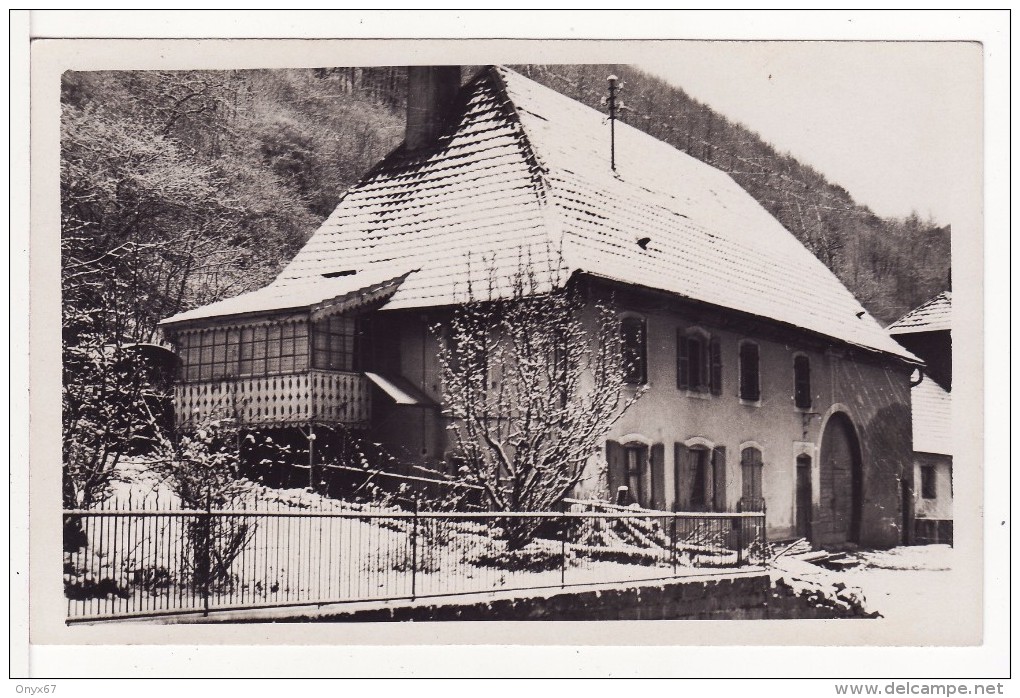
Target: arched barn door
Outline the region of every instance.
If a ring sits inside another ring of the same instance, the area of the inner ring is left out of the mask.
[[[862,507],[862,479],[860,450],[854,430],[848,418],[839,412],[829,418],[822,437],[820,460],[820,500],[816,520],[817,544],[824,546],[859,541],[860,515]]]

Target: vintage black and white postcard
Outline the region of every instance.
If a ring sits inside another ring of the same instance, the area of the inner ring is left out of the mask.
[[[983,44],[971,41],[138,40],[39,39],[32,45],[30,624],[36,644],[412,644],[955,646],[983,643],[987,555],[984,483],[1007,472],[986,461],[983,440]]]

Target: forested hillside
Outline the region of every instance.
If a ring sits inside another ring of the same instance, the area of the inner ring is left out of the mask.
[[[155,322],[178,311],[259,286],[269,282],[334,207],[343,192],[402,139],[405,75],[400,68],[334,68],[313,70],[172,72],[66,73],[63,84],[61,190],[65,340],[73,342],[84,331],[146,342],[154,336]],[[837,274],[878,319],[888,323],[946,287],[949,268],[949,230],[911,217],[904,220],[879,219],[835,184],[675,88],[626,66],[517,66],[522,73],[604,111],[605,77],[612,71],[622,77],[623,120],[729,173]],[[113,305],[125,312],[93,312]]]

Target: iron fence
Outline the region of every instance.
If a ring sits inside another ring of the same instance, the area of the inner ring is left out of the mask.
[[[768,555],[762,513],[698,513],[600,510],[594,503],[571,502],[559,512],[517,513],[434,512],[372,509],[312,511],[288,508],[274,511],[195,509],[65,510],[64,515],[65,541],[70,530],[74,542],[65,546],[64,579],[68,622],[250,608],[393,599],[657,579],[701,572],[707,567],[732,567],[762,563]]]

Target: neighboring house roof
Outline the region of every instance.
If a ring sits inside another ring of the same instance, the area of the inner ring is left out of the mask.
[[[952,319],[952,311],[951,292],[947,291],[939,294],[888,326],[887,330],[891,334],[902,334],[937,331],[951,331]]]
[[[393,274],[419,269],[399,286],[384,307],[395,309],[455,304],[467,300],[469,284],[482,297],[495,279],[497,294],[506,293],[506,280],[525,264],[536,274],[539,290],[563,283],[576,272],[651,288],[789,324],[858,346],[917,360],[882,329],[839,280],[772,216],[726,174],[624,123],[616,124],[616,171],[610,168],[609,124],[602,114],[502,67],[481,71],[461,92],[463,102],[455,122],[433,147],[409,153],[399,148],[355,185],[272,285],[279,288],[323,282],[323,274],[342,269],[358,269],[352,280],[381,268]]]
[[[929,378],[925,377],[920,383],[911,389],[911,400],[913,431],[913,451],[918,452],[952,455],[951,394]]]

